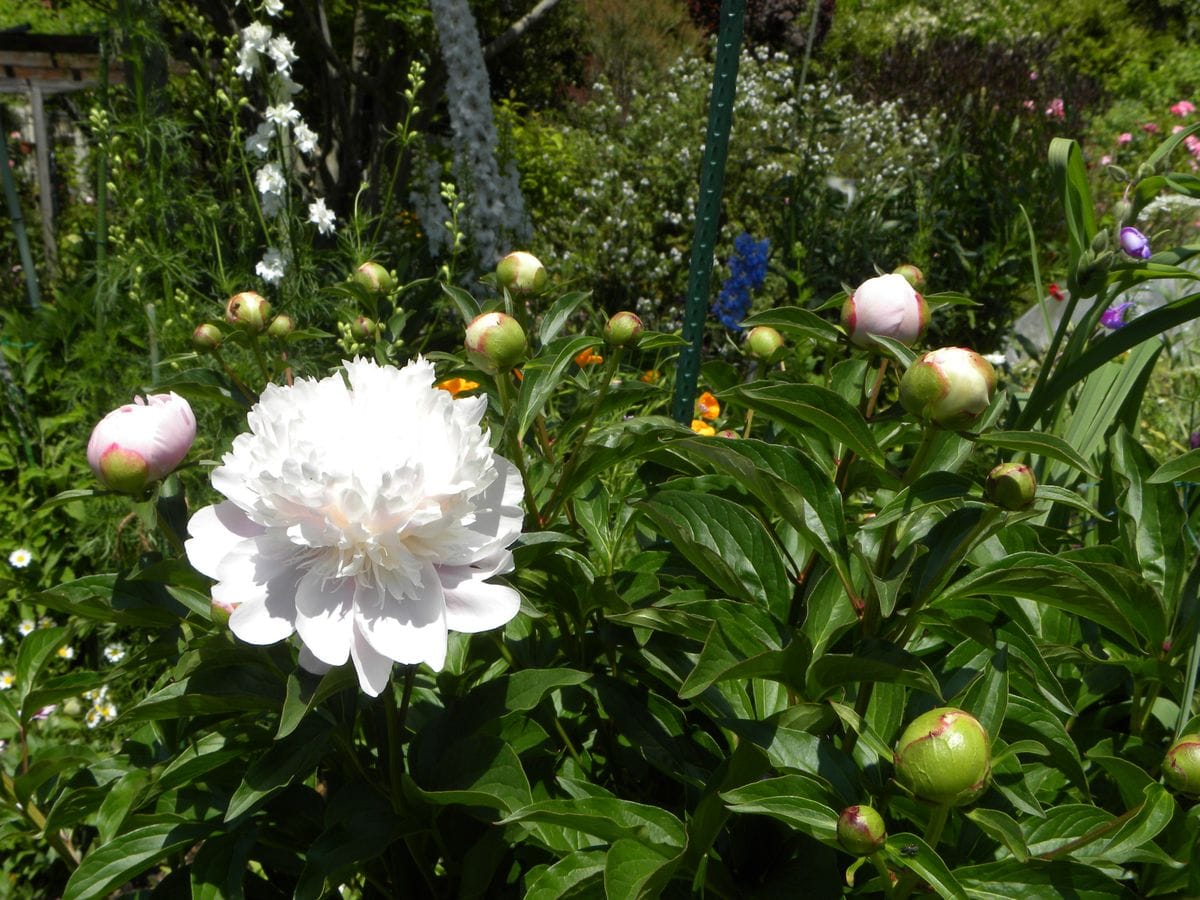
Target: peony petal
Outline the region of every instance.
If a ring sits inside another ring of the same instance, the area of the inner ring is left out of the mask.
[[[364,692],[371,696],[378,696],[388,685],[392,667],[392,660],[374,650],[355,627],[350,652],[359,680],[360,686]]]
[[[382,603],[364,602],[365,587],[360,586],[355,599],[357,632],[377,651],[390,659],[403,664],[427,663],[437,671],[444,665],[447,648],[447,632],[444,599],[440,577],[432,565],[427,565],[422,575],[422,586],[399,597],[384,593]],[[368,592],[372,601],[376,592],[372,589]]]
[[[305,645],[301,644],[299,652],[299,665],[307,672],[318,675],[323,675],[330,671],[333,667],[317,659]]]
[[[466,633],[477,633],[505,625],[520,611],[520,594],[511,587],[500,584],[490,584],[485,581],[493,572],[486,573],[469,567],[440,567],[439,572],[443,585],[446,610],[446,624],[450,630]],[[511,554],[504,553],[511,560]]]
[[[218,567],[225,556],[242,540],[262,534],[266,529],[252,521],[233,503],[226,501],[201,509],[193,515],[188,524],[188,531],[191,536],[185,543],[185,551],[192,566],[201,573],[216,579]]]
[[[349,657],[353,636],[354,578],[328,578],[318,570],[310,569],[297,585],[295,601],[296,605],[296,629],[305,647],[319,660],[332,666],[343,665]]]
[[[497,478],[475,500],[477,511],[475,520],[470,527],[470,531],[480,535],[482,540],[475,550],[450,556],[438,561],[448,565],[467,565],[491,556],[515,541],[521,534],[524,514],[520,505],[524,494],[523,482],[516,467],[501,457],[495,457]]]
[[[263,645],[277,642],[293,634],[296,615],[295,599],[297,585],[302,573],[303,556],[278,533],[267,532],[261,535],[241,541],[224,558],[218,568],[219,583],[212,590],[213,602],[236,606],[230,618],[230,627],[235,635],[248,642]]]

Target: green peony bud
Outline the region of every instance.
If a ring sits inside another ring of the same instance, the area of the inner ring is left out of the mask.
[[[996,376],[993,367],[977,353],[963,348],[951,347],[930,351],[921,356],[907,370],[900,381],[900,402],[908,412],[927,422],[932,422],[951,430],[963,430],[971,426],[987,408],[996,386]]]
[[[1168,785],[1175,790],[1188,795],[1200,796],[1200,734],[1190,734],[1183,736],[1168,750],[1162,766],[1163,776]]]
[[[351,333],[355,339],[360,341],[370,339],[375,336],[376,326],[375,321],[368,317],[360,315],[353,320],[350,327]]]
[[[1032,471],[1028,466],[1018,463],[1003,463],[993,468],[987,478],[985,485],[985,493],[988,499],[996,505],[1008,510],[1019,510],[1025,508],[1036,498],[1037,481]]]
[[[972,802],[987,788],[990,772],[990,742],[984,727],[971,714],[952,708],[938,708],[919,716],[909,724],[897,742],[894,758],[897,779],[917,797],[933,803],[960,806]]]
[[[637,315],[629,311],[620,311],[610,317],[604,328],[604,337],[607,344],[613,347],[635,346],[643,330],[643,323]]]
[[[254,333],[259,333],[263,331],[270,316],[270,303],[260,295],[251,291],[245,291],[232,296],[227,303],[225,320]]]
[[[267,329],[268,336],[277,339],[281,339],[285,338],[295,330],[295,324],[293,319],[289,316],[285,314],[279,314],[273,319]]]
[[[469,357],[481,370],[491,374],[508,372],[524,359],[527,348],[526,336],[520,324],[515,318],[499,312],[492,312],[479,315],[471,322],[466,331],[465,346]]]
[[[872,806],[858,805],[845,808],[838,819],[836,832],[839,844],[849,853],[855,856],[867,856],[882,848],[886,841],[887,835],[884,820]]]
[[[395,286],[395,280],[385,267],[376,261],[367,261],[358,266],[353,275],[353,280],[358,284],[371,293],[390,293]]]
[[[784,345],[784,340],[781,334],[775,329],[769,326],[755,326],[747,335],[745,342],[745,350],[750,356],[768,363]]]
[[[903,276],[915,290],[920,291],[925,287],[926,280],[921,270],[917,266],[907,263],[896,267],[892,273]]]
[[[541,262],[531,254],[523,251],[515,251],[503,258],[496,268],[496,276],[499,284],[513,292],[523,293],[540,291],[546,283],[547,273]]]
[[[221,331],[213,324],[205,323],[196,327],[192,335],[192,346],[199,352],[210,352],[217,349],[221,345],[223,338]]]

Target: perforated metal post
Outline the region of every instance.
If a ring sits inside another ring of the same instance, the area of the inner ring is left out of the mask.
[[[704,325],[709,309],[709,290],[719,219],[743,28],[745,0],[722,0],[718,33],[718,41],[704,153],[700,178],[700,192],[690,265],[683,334],[689,345],[680,352],[672,414],[677,421],[687,425],[692,420],[698,379]]]

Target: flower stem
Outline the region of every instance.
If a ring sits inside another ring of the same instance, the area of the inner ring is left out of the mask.
[[[512,461],[521,476],[525,493],[527,511],[539,524],[544,521],[537,506],[525,459],[521,436],[517,432],[515,423],[510,420],[514,413],[514,404],[512,394],[511,377],[510,373],[500,373],[495,377],[503,416],[505,420],[504,431],[510,438]]]
[[[945,804],[940,804],[934,808],[925,831],[924,838],[926,844],[935,852],[948,818],[950,806]],[[893,895],[893,900],[905,900],[915,887],[920,878],[910,869],[901,879]]]
[[[885,897],[892,898],[892,873],[888,868],[881,852],[877,851],[868,857],[883,881]]]

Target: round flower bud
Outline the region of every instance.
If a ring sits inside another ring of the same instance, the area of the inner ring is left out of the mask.
[[[192,335],[192,346],[199,352],[210,352],[218,348],[222,342],[223,336],[220,330],[214,325],[207,322],[196,327]]]
[[[137,397],[134,403],[123,406],[109,413],[94,428],[87,447],[87,460],[98,480],[106,487],[124,493],[139,494],[147,485],[168,475],[182,462],[195,438],[196,422],[187,400],[174,393]]]
[[[374,336],[376,328],[376,322],[369,317],[360,315],[353,320],[350,327],[351,333],[356,340],[367,340]]]
[[[1152,254],[1149,239],[1137,228],[1130,226],[1125,226],[1120,230],[1119,238],[1121,248],[1128,256],[1138,259],[1148,259]]]
[[[367,261],[358,266],[353,275],[353,280],[370,293],[389,293],[395,286],[395,281],[387,269],[379,263],[374,261]]]
[[[1163,776],[1169,786],[1182,793],[1200,796],[1200,734],[1190,734],[1184,736],[1169,749],[1163,763]]]
[[[267,333],[271,338],[281,339],[286,337],[292,333],[295,329],[295,324],[293,319],[289,316],[285,314],[281,314],[274,317],[267,329]]]
[[[729,439],[739,439],[742,437],[735,430],[729,429],[724,429],[716,433],[717,438],[718,437]]]
[[[628,311],[620,311],[610,317],[604,328],[604,339],[611,347],[624,347],[636,344],[643,330],[643,324],[641,320],[635,313]]]
[[[884,820],[872,806],[858,805],[845,808],[838,819],[836,830],[838,842],[847,852],[855,856],[867,856],[877,851],[885,844],[887,836]]]
[[[901,403],[908,412],[927,422],[932,422],[949,429],[962,430],[970,427],[987,408],[996,386],[996,376],[992,365],[975,352],[964,348],[950,347],[927,352],[917,359],[901,377],[899,394]]]
[[[873,344],[870,335],[875,334],[894,339],[908,346],[918,341],[923,334],[929,322],[928,308],[922,297],[902,274],[888,274],[869,279],[859,286],[843,305],[841,320],[853,345],[867,347]]]
[[[481,370],[491,374],[510,371],[522,361],[526,353],[527,340],[521,324],[514,318],[498,311],[479,315],[471,322],[466,331],[465,346],[469,357]]]
[[[922,271],[916,266],[908,262],[897,267],[893,270],[893,274],[898,274],[905,278],[914,289],[919,291],[925,287],[926,281]]]
[[[985,485],[985,494],[991,502],[1007,510],[1019,510],[1025,508],[1035,499],[1037,482],[1032,470],[1027,465],[1016,463],[1002,463],[993,468],[987,477]]]
[[[990,772],[990,742],[984,727],[971,714],[952,708],[938,708],[919,716],[904,730],[897,743],[894,759],[897,779],[918,798],[935,803],[958,806],[970,803],[986,790]]]
[[[496,268],[497,281],[503,287],[515,292],[523,293],[540,291],[544,286],[547,279],[547,273],[541,262],[532,254],[522,251],[515,251],[503,258]]]
[[[779,349],[783,347],[784,340],[781,334],[774,328],[760,325],[751,329],[746,338],[745,345],[746,352],[751,356],[765,362],[771,360]]]
[[[260,295],[250,290],[233,295],[226,304],[226,320],[230,323],[239,326],[256,333],[263,331],[270,316],[270,303]]]

